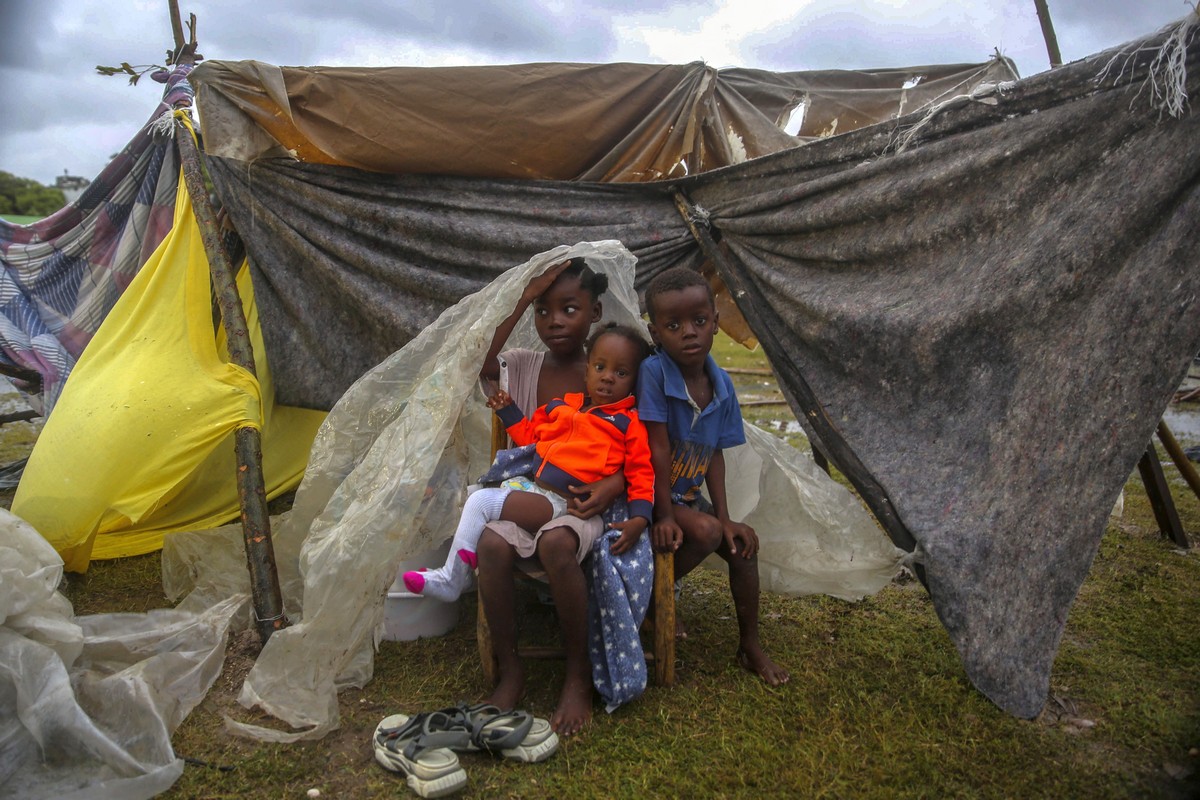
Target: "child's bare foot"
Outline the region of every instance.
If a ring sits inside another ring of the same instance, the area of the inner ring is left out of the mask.
[[[736,657],[739,664],[745,669],[756,674],[765,682],[772,686],[778,686],[789,681],[790,676],[786,669],[772,661],[759,646],[750,647],[742,646],[738,649]]]
[[[589,681],[567,677],[564,682],[558,705],[550,721],[552,729],[561,736],[573,735],[579,732],[590,722],[592,714],[592,688]]]
[[[484,701],[503,710],[514,710],[524,695],[524,680],[523,671],[514,675],[502,674],[492,693]]]

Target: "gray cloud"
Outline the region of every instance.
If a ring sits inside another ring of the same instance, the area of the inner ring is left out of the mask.
[[[760,67],[782,69],[864,68],[983,61],[997,49],[1017,61],[1022,74],[1027,76],[1050,66],[1033,0],[1002,0],[991,2],[954,3],[931,0],[908,2],[901,6],[870,0],[840,0],[809,5],[777,30],[745,39],[742,51]],[[1181,0],[1047,0],[1063,59],[1075,60],[1149,33],[1167,22],[1184,16],[1191,8]]]
[[[938,63],[980,62],[986,60],[993,49],[982,32],[960,30],[949,36],[944,21],[923,14],[907,19],[882,19],[870,16],[862,9],[851,8],[829,11],[818,9],[808,10],[778,31],[757,35],[746,40],[744,49],[757,63],[781,70],[856,69],[911,66]]]
[[[1192,8],[1191,3],[1179,0],[1049,0],[1052,19],[1059,45],[1065,60],[1076,60],[1144,35],[1153,33],[1165,24],[1184,17]]]

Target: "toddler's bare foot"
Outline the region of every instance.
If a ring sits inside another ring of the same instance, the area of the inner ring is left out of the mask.
[[[749,647],[743,646],[738,649],[736,657],[739,664],[745,669],[756,674],[765,682],[772,686],[778,686],[787,682],[790,676],[786,669],[772,661],[759,646]]]
[[[588,681],[567,677],[564,682],[558,705],[550,721],[552,729],[561,736],[573,735],[579,732],[590,722],[592,714],[592,687]]]

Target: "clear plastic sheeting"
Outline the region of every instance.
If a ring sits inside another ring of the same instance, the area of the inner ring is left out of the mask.
[[[759,566],[761,590],[793,595],[824,594],[847,600],[857,600],[879,590],[897,575],[903,551],[894,546],[854,495],[815,464],[810,454],[794,448],[766,431],[745,423],[747,445],[726,451],[727,492],[731,516],[753,526],[760,539]]]
[[[172,733],[207,692],[221,671],[230,620],[247,602],[246,594],[232,595],[198,614],[167,609],[140,614],[106,614],[75,618],[70,602],[58,590],[64,564],[51,545],[25,521],[0,509],[0,796],[34,800],[38,798],[138,800],[160,794],[175,782],[184,768],[169,742]]]
[[[610,276],[610,290],[602,298],[605,319],[642,325],[633,284],[635,258],[617,241],[605,241],[558,247],[534,257],[447,310],[411,342],[358,380],[334,407],[318,433],[292,510],[276,521],[274,539],[287,613],[295,624],[272,635],[247,678],[239,700],[245,708],[260,707],[295,729],[282,731],[226,720],[231,730],[262,740],[283,741],[318,738],[338,725],[336,693],[340,687],[363,685],[372,675],[373,646],[378,642],[385,595],[400,562],[437,545],[453,532],[467,485],[487,466],[490,418],[477,378],[495,328],[509,314],[530,278],[567,258],[580,256]],[[808,458],[763,433],[750,432],[757,449],[727,471],[746,482],[730,486],[729,496],[740,499],[765,542],[761,554],[764,589],[797,593],[828,591],[841,597],[859,597],[877,591],[898,572],[899,554],[852,495],[815,467]],[[164,575],[169,575],[173,595],[192,587],[184,607],[207,604],[229,588],[229,571],[239,532],[229,529],[168,536],[164,552]],[[538,347],[531,314],[526,315],[509,341],[509,346]]]

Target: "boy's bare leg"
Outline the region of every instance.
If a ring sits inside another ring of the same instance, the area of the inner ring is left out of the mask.
[[[777,686],[787,682],[790,676],[786,669],[774,662],[763,650],[759,637],[758,623],[759,615],[759,576],[757,555],[748,559],[739,554],[731,554],[723,539],[717,551],[728,565],[730,588],[739,630],[739,644],[736,656],[738,663],[770,685]]]
[[[485,528],[478,545],[478,586],[486,611],[498,668],[498,677],[487,702],[505,710],[514,709],[524,694],[524,667],[516,654],[515,588],[512,574],[516,556],[514,548],[500,536]]]
[[[689,573],[711,554],[719,549],[723,541],[723,532],[717,519],[713,516],[685,506],[675,506],[674,511],[676,519],[684,534],[682,543],[675,553],[675,575],[677,579]]]
[[[559,621],[566,658],[565,675],[558,706],[551,719],[551,726],[559,735],[571,735],[578,732],[589,723],[592,715],[592,690],[591,667],[587,654],[587,605],[586,580],[577,558],[579,537],[568,528],[556,528],[544,532],[538,541],[537,554],[549,577],[550,588]]]

